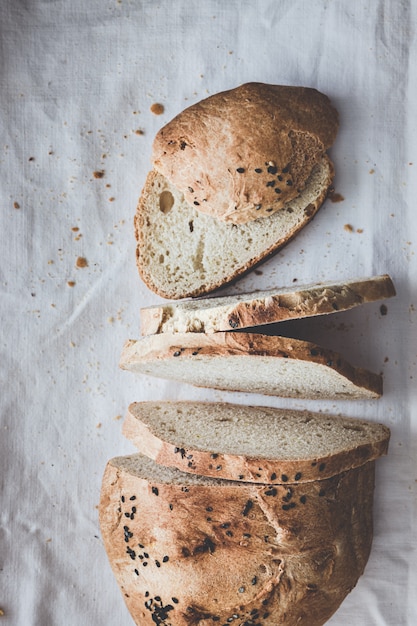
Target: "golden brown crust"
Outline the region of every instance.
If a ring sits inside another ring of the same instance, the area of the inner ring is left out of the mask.
[[[175,435],[171,441],[163,440],[155,434],[151,427],[141,419],[141,403],[132,403],[129,408],[123,426],[123,434],[134,443],[138,451],[162,465],[176,468],[184,472],[224,479],[267,484],[291,484],[323,480],[340,473],[362,465],[387,453],[390,435],[389,429],[380,425],[379,432],[372,437],[364,435],[365,443],[348,447],[333,454],[317,455],[313,457],[300,459],[274,458],[223,453],[221,440],[215,450],[206,450],[180,446],[174,441]],[[281,411],[276,409],[277,417],[280,412],[285,414],[286,419],[293,419],[296,413],[310,420],[313,437],[315,416],[312,412]],[[365,427],[361,421],[344,419],[345,428],[365,432]],[[333,420],[341,419],[332,416],[326,416],[326,420]],[[199,403],[194,403],[197,411]],[[201,403],[203,410],[206,403]]]
[[[165,483],[126,469],[120,459],[113,459],[107,466],[103,480],[99,511],[102,536],[112,568],[128,608],[136,624],[152,626],[156,623],[183,626],[194,624],[228,623],[232,620],[242,624],[254,619],[262,626],[323,626],[355,585],[367,562],[372,542],[372,511],[374,480],[374,462],[323,481],[277,487],[220,481],[210,484]]]
[[[191,106],[183,111],[157,133],[153,147],[153,165],[184,194],[186,200],[198,210],[223,220],[238,224],[259,218],[280,209],[289,201],[299,195],[315,165],[335,140],[338,127],[338,115],[327,96],[311,88],[248,83],[237,88],[216,94]]]
[[[388,275],[348,281],[343,283],[324,283],[294,288],[271,290],[267,292],[242,294],[237,297],[234,303],[228,296],[193,301],[191,309],[187,309],[187,303],[154,306],[141,308],[140,313],[142,335],[146,335],[167,332],[215,332],[233,329],[241,329],[269,324],[287,320],[334,313],[367,303],[395,296],[395,288],[391,279]]]

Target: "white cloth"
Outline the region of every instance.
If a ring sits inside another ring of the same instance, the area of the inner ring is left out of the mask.
[[[118,626],[132,623],[108,564],[100,536],[97,512],[102,472],[108,459],[134,450],[122,436],[120,419],[130,402],[145,399],[198,398],[319,409],[382,421],[393,430],[389,456],[377,462],[374,547],[364,575],[329,623],[335,626],[412,626],[417,623],[416,531],[417,343],[416,323],[417,73],[416,5],[410,0],[367,2],[320,0],[204,0],[3,0],[0,23],[1,59],[0,77],[1,251],[0,276],[1,317],[0,590],[1,624],[13,626]],[[154,132],[182,109],[203,97],[248,81],[313,86],[329,95],[340,112],[340,132],[331,153],[336,169],[335,187],[345,200],[334,204],[329,200],[309,226],[283,251],[226,291],[232,293],[279,285],[391,273],[399,295],[386,303],[388,315],[381,315],[379,303],[311,323],[311,337],[339,350],[354,363],[384,373],[385,395],[376,402],[301,402],[199,389],[150,378],[135,379],[117,368],[123,341],[139,336],[138,308],[161,301],[141,283],[136,271],[132,217],[147,171]],[[166,111],[158,117],[149,110],[152,103],[162,103]],[[86,258],[87,267],[77,267],[77,258]]]

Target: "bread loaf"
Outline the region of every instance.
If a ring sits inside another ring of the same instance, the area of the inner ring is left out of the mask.
[[[141,308],[140,313],[142,335],[158,333],[214,332],[245,328],[274,323],[285,320],[315,316],[344,311],[362,304],[395,296],[395,288],[390,277],[386,275],[382,275],[341,282],[329,282],[286,288],[281,288],[240,295],[193,299]]]
[[[220,403],[182,401],[178,402],[153,402],[133,402],[129,407],[123,426],[123,434],[133,442],[140,452],[162,465],[175,467],[185,472],[231,480],[260,483],[293,483],[324,480],[336,474],[349,470],[386,453],[389,440],[389,429],[382,425],[367,421],[314,412]]]
[[[203,477],[156,465],[141,455],[114,458],[108,463],[103,479],[99,510],[101,533],[111,566],[134,622],[141,626],[169,625],[176,626],[234,624],[241,626],[322,626],[356,584],[366,565],[372,544],[372,515],[375,461],[323,480],[293,484],[263,485]]]
[[[327,156],[323,156],[313,169],[304,189],[298,197],[288,202],[283,209],[245,224],[225,223],[214,217],[198,211],[196,207],[188,203],[181,192],[161,174],[153,170],[149,173],[140,197],[135,217],[135,234],[137,241],[136,259],[139,273],[147,287],[164,298],[176,299],[207,294],[238,278],[290,242],[300,230],[310,222],[325,200],[334,175],[333,167]]]
[[[150,335],[137,340],[130,340],[125,343],[120,360],[121,368],[137,374],[143,374],[176,380],[202,387],[288,397],[322,399],[374,399],[382,395],[382,377],[360,368],[355,368],[336,353],[309,342],[282,337],[243,332],[220,332],[211,334],[201,333],[187,333]]]
[[[215,94],[185,109],[158,132],[153,143],[153,166],[183,194],[186,202],[200,211],[221,220],[237,224],[268,216],[296,198],[304,188],[314,166],[320,162],[326,151],[334,142],[338,127],[338,115],[327,96],[314,89],[258,83],[248,83],[231,90]]]

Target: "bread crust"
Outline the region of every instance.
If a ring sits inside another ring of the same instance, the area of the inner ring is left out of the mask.
[[[140,308],[141,334],[146,335],[167,332],[216,332],[265,325],[287,320],[334,313],[347,310],[356,306],[395,296],[395,288],[390,277],[386,275],[347,281],[342,283],[329,282],[291,288],[282,288],[266,292],[243,294],[236,296],[233,302],[230,297],[223,297],[195,300],[190,304],[186,302]]]
[[[174,435],[168,440],[162,439],[146,419],[148,407],[152,410],[152,402],[137,402],[129,406],[123,425],[123,434],[134,443],[139,452],[152,459],[159,464],[170,467],[175,467],[184,472],[230,480],[268,484],[280,484],[289,485],[322,480],[364,464],[387,453],[390,435],[389,429],[382,425],[371,425],[364,421],[314,413],[277,409],[263,409],[275,414],[277,420],[283,416],[294,423],[301,419],[310,424],[313,438],[321,421],[339,422],[344,428],[363,433],[363,441],[352,446],[347,445],[336,453],[315,455],[307,458],[290,459],[285,457],[266,458],[262,455],[246,455],[235,453],[225,453],[222,448],[222,441],[218,440],[218,448],[210,450],[187,446]],[[162,405],[191,406],[195,412],[210,408],[210,403],[198,402],[188,402],[172,403],[166,402]],[[262,421],[262,417],[254,406],[254,429],[261,426],[257,420]],[[233,406],[226,403],[217,403],[217,407],[226,409]],[[237,424],[236,429],[236,440],[239,441],[239,428]]]
[[[256,362],[252,357],[271,357],[275,363],[282,359],[288,362],[314,364],[317,368],[317,387],[321,378],[328,372],[335,372],[345,380],[348,387],[346,393],[327,394],[311,389],[308,396],[293,386],[277,391],[274,385],[274,366],[271,362],[271,384],[261,392],[267,395],[276,395],[301,398],[376,399],[382,395],[382,376],[363,369],[354,367],[335,352],[318,346],[310,342],[285,337],[243,332],[220,332],[211,334],[186,333],[153,335],[137,340],[130,340],[125,343],[120,360],[120,367],[125,370],[181,380],[181,371],[182,361],[194,363],[190,376],[198,370],[200,375],[198,380],[190,378],[186,381],[197,386],[237,391],[259,392],[256,386]],[[216,363],[220,365],[221,357],[237,356],[242,359],[247,359],[247,368],[253,367],[253,384],[249,388],[243,381],[232,388],[224,382],[209,380],[205,374],[205,364],[207,357],[216,359]],[[169,374],[162,372],[162,365],[176,362]]]
[[[247,83],[236,88],[213,95],[185,109],[158,132],[153,143],[153,166],[177,187],[191,205],[201,211],[219,219],[237,224],[254,220],[283,208],[286,203],[299,195],[315,165],[335,140],[338,127],[338,114],[327,96],[312,88],[252,83]]]
[[[194,485],[177,479],[176,484],[158,480],[139,471],[130,471],[122,459],[114,459],[108,463],[103,479],[99,511],[101,532],[111,566],[133,620],[141,626],[160,624],[183,626],[194,624],[256,623],[262,626],[322,626],[337,609],[363,572],[371,550],[374,477],[374,461],[323,481],[292,485],[291,492],[284,486],[274,487],[225,481]]]
[[[187,246],[194,234],[187,232],[189,223],[198,219],[198,213],[195,207],[186,203],[183,199],[178,199],[171,208],[172,220],[172,227],[167,227],[164,215],[159,209],[150,206],[152,196],[159,176],[156,171],[151,171],[148,175],[139,200],[134,220],[135,237],[137,241],[136,260],[139,275],[148,288],[161,297],[174,300],[183,298],[200,296],[208,294],[237,280],[275,254],[292,240],[314,217],[327,198],[334,176],[334,166],[326,155],[322,157],[321,166],[325,174],[321,187],[312,200],[305,203],[301,210],[293,208],[290,202],[286,210],[291,217],[285,223],[281,232],[275,237],[258,253],[239,257],[239,262],[232,266],[228,262],[226,256],[221,275],[214,276],[207,272],[200,276],[198,269],[193,272],[192,281],[184,284],[183,275],[186,270],[180,261],[178,269],[171,268],[170,272],[160,270],[158,263],[159,254],[171,248],[173,239],[178,239],[178,225],[182,220],[185,224],[181,237],[184,237],[183,245]],[[210,216],[203,216],[207,219],[204,226],[206,231],[216,237],[217,233],[221,234],[227,243],[231,229],[235,238],[241,226],[222,222]],[[254,225],[262,222],[273,233],[275,221],[279,223],[281,213],[279,212],[250,223]],[[183,216],[179,213],[178,204],[181,200],[187,205],[187,215]],[[247,232],[241,231],[242,248],[248,236]],[[155,241],[155,230],[158,230],[159,242]]]

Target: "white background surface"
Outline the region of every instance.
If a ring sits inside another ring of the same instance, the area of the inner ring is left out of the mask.
[[[392,429],[390,455],[378,461],[373,552],[363,577],[329,623],[335,626],[413,626],[417,623],[416,536],[417,338],[416,334],[417,136],[417,7],[412,1],[292,0],[275,1],[5,0],[1,3],[0,130],[1,239],[0,290],[1,303],[0,590],[1,624],[7,626],[127,626],[132,623],[109,567],[100,536],[97,513],[101,478],[107,459],[134,450],[121,436],[121,417],[130,402],[143,399],[209,399],[319,409],[382,421]],[[117,368],[124,339],[138,337],[138,307],[160,302],[137,278],[132,221],[136,203],[148,169],[153,134],[181,109],[206,96],[248,81],[313,86],[329,95],[340,112],[340,132],[331,153],[337,171],[335,188],[345,201],[325,204],[312,223],[286,249],[262,266],[262,275],[251,274],[226,291],[230,293],[289,284],[390,272],[399,293],[387,303],[388,315],[381,315],[379,303],[313,323],[310,332],[357,364],[385,374],[384,398],[371,403],[310,403],[196,389],[153,379],[135,379]],[[165,114],[156,117],[149,111],[154,101],[164,104]],[[76,269],[76,257],[86,257],[89,266]],[[92,176],[97,169],[105,172],[103,179]]]

